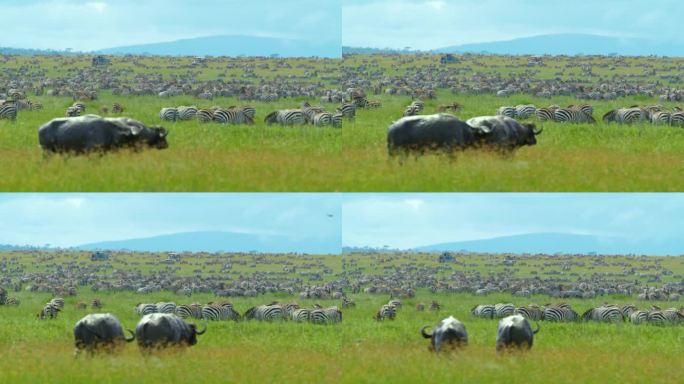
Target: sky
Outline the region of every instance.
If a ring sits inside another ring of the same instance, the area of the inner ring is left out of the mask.
[[[522,37],[559,33],[583,33],[622,37],[635,37],[682,42],[684,37],[680,32],[681,19],[684,14],[684,4],[679,0],[579,0],[575,1],[557,0],[343,0],[342,15],[343,45],[356,47],[434,49],[455,45],[506,40]]]
[[[47,244],[54,246],[67,247],[103,241],[131,239],[184,232],[207,231],[225,231],[254,234],[275,235],[284,235],[292,239],[312,238],[323,239],[336,239],[338,245],[341,234],[341,195],[333,193],[321,194],[276,193],[272,194],[251,193],[221,194],[160,194],[148,193],[126,194],[53,194],[49,193],[31,194],[8,194],[2,193],[0,199],[0,244],[41,246]]]
[[[286,38],[335,43],[339,46],[341,39],[341,0],[255,0],[251,1],[231,0],[0,0],[0,16],[3,32],[0,36],[0,47],[26,48],[87,51],[122,46],[171,41],[181,39],[217,35],[243,35]]]
[[[403,249],[440,243],[486,239],[504,236],[535,233],[561,233],[624,238],[640,245],[684,239],[684,194],[637,194],[633,193],[615,194],[608,193],[590,194],[523,193],[433,194],[400,194],[343,194],[343,207],[342,242],[344,246],[365,246],[398,248]]]

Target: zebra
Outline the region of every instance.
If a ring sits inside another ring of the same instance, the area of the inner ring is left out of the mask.
[[[72,104],[72,107],[77,109],[79,113],[79,115],[85,113],[86,111],[86,106],[83,102],[77,101]]]
[[[684,316],[681,312],[674,308],[669,308],[664,310],[653,310],[648,313],[647,319],[648,323],[660,326],[668,325],[672,325],[677,323],[681,321]]]
[[[167,108],[162,108],[159,115],[161,120],[164,121],[171,121],[175,122],[178,118],[178,110],[179,109],[175,108],[165,107]]]
[[[202,306],[198,304],[191,304],[189,305],[178,305],[176,308],[176,315],[182,318],[189,318],[202,319]]]
[[[573,105],[575,104],[567,106],[570,109],[577,109],[581,111],[590,116],[592,116],[594,111],[593,105],[589,104],[585,104]]]
[[[68,117],[76,117],[81,115],[81,113],[79,109],[75,107],[71,106],[73,107],[68,107],[65,113],[65,116]]]
[[[508,316],[513,315],[514,311],[515,311],[515,307],[513,304],[507,303],[498,303],[494,305],[494,317],[499,318],[503,318]]]
[[[173,302],[160,302],[156,303],[156,312],[159,313],[164,313],[175,314],[176,312],[177,307],[175,303]]]
[[[591,320],[601,322],[619,322],[623,320],[623,315],[619,308],[611,306],[609,307],[603,306],[601,307],[591,308],[581,315],[582,320],[587,321]]]
[[[423,111],[424,109],[424,103],[422,100],[418,99],[413,101],[412,100],[411,106],[414,106],[416,110],[416,113],[419,113]]]
[[[321,309],[315,309],[310,311],[309,316],[309,322],[315,324],[326,324],[330,322],[330,320],[325,310]]]
[[[305,124],[305,115],[301,110],[297,109],[288,109],[284,110],[280,110],[272,112],[265,117],[264,122],[269,125],[274,124],[286,125]]]
[[[56,298],[51,299],[49,303],[53,305],[54,305],[60,309],[63,309],[65,304],[65,300],[63,298],[59,297],[54,297]]]
[[[471,312],[473,316],[477,317],[490,318],[490,319],[494,318],[495,313],[495,309],[494,305],[477,305],[471,309]]]
[[[346,297],[343,297],[342,300],[342,307],[345,308],[354,308],[356,305],[354,301]]]
[[[559,322],[565,322],[576,321],[579,319],[579,315],[573,310],[567,307],[554,306],[544,308],[542,315],[542,320],[546,321]]]
[[[543,314],[542,310],[537,306],[533,306],[532,305],[525,307],[519,307],[515,309],[514,314],[519,314],[531,320],[537,321],[542,320]]]
[[[300,306],[296,303],[288,303],[286,304],[281,305],[281,306],[283,309],[288,318],[292,318],[292,315],[295,310],[300,309]]]
[[[100,299],[98,298],[91,300],[91,308],[96,309],[102,308],[103,305]]]
[[[330,323],[340,323],[342,320],[342,313],[340,309],[336,306],[325,308],[324,311],[328,317]]]
[[[18,109],[16,105],[16,103],[8,102],[4,102],[6,103],[0,104],[0,119],[3,119],[16,120],[17,116]]]
[[[575,123],[595,123],[596,121],[592,116],[586,113],[582,110],[578,108],[575,107],[571,108],[560,108],[555,111],[554,116],[554,121],[564,123],[564,122]]]
[[[29,101],[27,102],[29,107],[28,109],[32,111],[36,111],[43,110],[44,108],[43,104],[39,102],[35,102]]]
[[[62,308],[56,305],[51,301],[51,302],[46,303],[42,310],[41,311],[37,316],[40,320],[47,318],[52,319],[56,318],[61,309]]]
[[[196,115],[197,119],[200,123],[206,123],[210,122],[214,120],[214,115],[215,111],[210,109],[199,109]]]
[[[437,311],[441,310],[441,305],[436,301],[434,300],[433,299],[429,308],[430,311]]]
[[[231,107],[227,109],[219,109],[214,111],[213,115],[214,121],[223,124],[252,124],[253,120],[245,114],[243,110],[235,107]]]
[[[135,306],[135,312],[140,316],[142,316],[153,313],[157,313],[157,306],[154,304],[148,304],[140,303]]]
[[[298,322],[308,322],[310,317],[310,314],[311,310],[306,308],[298,308],[300,309],[295,309],[292,313],[291,317],[293,321]]]
[[[516,106],[515,107],[515,118],[524,119],[528,118],[535,115],[536,111],[536,107],[533,105],[518,105]]]
[[[605,114],[602,118],[604,122],[608,123],[613,121],[619,124],[631,124],[637,122],[641,122],[648,119],[648,115],[647,111],[637,107],[632,107],[628,108],[621,108],[610,111]]]
[[[664,124],[669,125],[671,120],[672,113],[664,111],[656,111],[650,114],[650,122],[657,125]]]
[[[414,116],[418,114],[418,109],[415,105],[411,104],[412,105],[407,106],[403,114],[403,117],[412,116]]]
[[[240,108],[242,108],[242,112],[252,120],[253,120],[255,115],[256,111],[255,107],[251,106],[244,106]]]
[[[211,303],[202,307],[202,315],[203,319],[215,321],[222,320],[233,320],[237,321],[241,316],[235,311],[230,303],[214,304]]]
[[[194,119],[198,111],[196,107],[192,106],[180,106],[177,110],[178,116],[177,114],[177,119],[180,121],[185,121]]]
[[[336,128],[340,128],[342,127],[343,117],[344,115],[340,112],[333,114],[331,118],[331,123],[332,127]]]
[[[20,304],[20,300],[16,298],[12,297],[8,297],[10,298],[6,298],[4,302],[4,305],[12,305],[17,306]]]
[[[553,107],[549,107],[547,108],[540,108],[536,110],[535,114],[537,118],[541,121],[554,121],[555,119],[555,112],[558,108]]]
[[[647,311],[642,310],[638,310],[633,312],[629,315],[629,319],[631,323],[635,324],[639,324],[648,322],[648,318],[649,312]]]
[[[279,321],[285,319],[285,314],[282,307],[279,305],[270,304],[272,305],[262,305],[250,308],[246,311],[243,317],[247,320],[251,320],[252,319],[262,321]]]
[[[397,299],[393,299],[388,302],[388,304],[396,309],[400,309],[402,306],[402,305],[401,301]]]
[[[671,113],[669,123],[670,125],[680,127],[684,127],[684,112],[678,111],[676,111]],[[0,106],[0,118],[2,117],[1,108]]]
[[[394,320],[394,319],[396,315],[396,310],[394,306],[387,304],[384,305],[383,304],[374,317],[375,320],[380,321],[386,319]]]
[[[115,102],[112,107],[111,112],[117,114],[123,113],[124,109],[120,103]]]
[[[335,110],[340,113],[346,118],[350,120],[354,120],[356,113],[356,106],[352,103],[343,103]]]
[[[380,101],[374,100],[369,100],[365,97],[361,97],[363,98],[357,98],[353,99],[352,104],[356,107],[354,108],[369,109],[377,109],[382,107],[382,103]]]
[[[514,118],[516,115],[516,108],[511,106],[502,106],[497,109],[496,115],[504,116]]]
[[[320,113],[324,113],[325,111],[326,110],[322,107],[316,106],[311,106],[308,102],[304,102],[302,105],[301,111],[305,116],[307,122],[312,122],[315,115]]]

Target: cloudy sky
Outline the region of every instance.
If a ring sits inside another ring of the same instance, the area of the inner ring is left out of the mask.
[[[366,246],[400,248],[404,249],[439,243],[493,238],[503,236],[533,233],[561,233],[618,237],[637,242],[649,243],[660,240],[670,242],[674,239],[684,239],[684,194],[611,194],[607,193],[593,194],[509,194],[480,193],[476,194],[344,194],[343,199],[343,246]]]
[[[96,242],[146,237],[165,234],[198,231],[227,231],[254,234],[286,235],[291,238],[339,239],[341,235],[341,195],[332,193],[326,194],[306,194],[286,193],[264,194],[257,193],[233,194],[154,194],[150,193],[128,194],[42,194],[0,194],[0,244],[25,245],[38,245],[51,244],[55,246],[67,247]]]
[[[585,33],[624,37],[656,38],[681,42],[684,38],[680,32],[681,18],[684,13],[684,5],[678,0],[603,0],[599,1],[581,0],[576,1],[554,0],[343,0],[342,19],[344,45],[360,47],[397,48],[432,49],[461,44],[496,41],[552,33]]]
[[[341,35],[341,0],[256,0],[250,1],[232,0],[0,0],[0,16],[3,32],[0,36],[0,46],[20,48],[91,50],[214,35],[244,35],[301,39],[335,43],[339,46]]]

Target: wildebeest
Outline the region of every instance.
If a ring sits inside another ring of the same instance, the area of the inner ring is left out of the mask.
[[[167,137],[168,133],[163,127],[148,127],[138,121],[128,118],[105,118],[95,115],[86,115],[81,117],[67,118],[56,118],[40,127],[38,132],[40,144],[44,151],[59,153],[64,152],[85,153],[96,150],[104,151],[126,147],[140,148],[145,146],[160,149],[168,148]]]
[[[425,328],[429,328],[426,326],[421,329],[421,335],[425,338],[431,338],[431,343],[428,349],[435,352],[440,352],[445,345],[452,349],[468,345],[468,336],[464,325],[458,320],[452,316],[447,317],[449,318],[444,319],[433,329],[432,334],[425,333]]]
[[[110,352],[121,345],[124,341],[129,342],[133,341],[135,337],[132,330],[128,330],[131,334],[130,338],[125,337],[121,323],[115,316],[109,313],[91,314],[87,315],[77,322],[74,328],[74,334],[76,350],[76,354],[85,349],[90,355],[97,349],[104,349]]]
[[[197,336],[205,333],[206,327],[202,331],[197,330],[195,324],[187,323],[179,317],[173,314],[154,313],[143,316],[137,325],[135,333],[139,347],[145,352],[153,348],[157,348],[171,346],[191,346],[197,344]]]
[[[452,115],[446,114],[436,114],[432,115],[425,115],[404,117],[392,124],[387,130],[387,145],[389,155],[406,154],[410,151],[415,151],[422,153],[427,149],[440,149],[450,154],[456,149],[463,149],[474,144],[477,140],[476,134],[470,126]]]
[[[534,123],[521,123],[512,118],[504,116],[482,116],[469,119],[465,122],[474,130],[479,131],[478,136],[482,138],[482,143],[486,145],[495,147],[506,150],[512,150],[518,147],[537,144],[536,136],[542,133],[542,129],[536,130]]]
[[[496,343],[496,349],[498,353],[505,348],[531,349],[532,348],[534,335],[541,329],[537,323],[537,329],[533,331],[527,319],[520,314],[516,314],[504,318],[499,322]]]

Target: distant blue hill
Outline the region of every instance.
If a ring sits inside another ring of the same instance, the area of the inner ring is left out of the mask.
[[[610,237],[557,233],[533,233],[480,240],[453,242],[429,245],[416,248],[413,250],[425,252],[456,251],[463,251],[489,253],[540,253],[551,254],[555,253],[584,254],[595,252],[599,254],[635,254],[658,255],[677,255],[684,254],[684,243],[674,240],[642,242],[636,242],[617,237]]]
[[[340,238],[320,239],[314,237],[298,239],[274,235],[262,235],[228,232],[206,231],[204,232],[190,232],[156,236],[152,237],[94,243],[81,245],[74,248],[84,250],[121,250],[159,252],[180,252],[184,251],[195,252],[217,252],[221,251],[234,252],[245,252],[256,251],[262,253],[286,253],[293,252],[315,254],[339,254],[341,250]]]
[[[627,38],[585,34],[549,34],[515,39],[503,41],[487,42],[452,46],[436,49],[435,52],[442,53],[482,53],[518,55],[527,54],[541,55],[545,54],[554,55],[606,55],[645,56],[653,55],[664,56],[684,56],[684,44],[680,43],[676,44],[668,42],[636,38]]]
[[[341,57],[341,44],[337,42],[316,42],[300,40],[250,36],[234,36],[214,36],[184,39],[167,42],[117,47],[100,50],[96,53],[119,55],[128,54],[145,55],[180,56],[267,56],[277,55],[281,57],[309,57],[313,56],[337,58]]]

